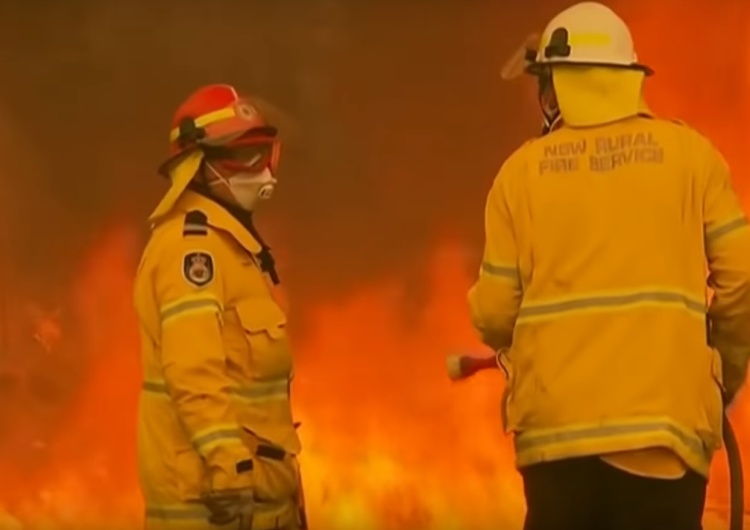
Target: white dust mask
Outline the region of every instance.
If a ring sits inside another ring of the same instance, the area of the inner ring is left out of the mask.
[[[240,207],[248,211],[252,211],[260,200],[267,200],[271,198],[277,181],[269,168],[265,168],[261,173],[248,173],[240,172],[235,174],[228,178],[221,175],[212,165],[207,163],[206,165],[218,179],[210,183],[210,185],[226,185]]]

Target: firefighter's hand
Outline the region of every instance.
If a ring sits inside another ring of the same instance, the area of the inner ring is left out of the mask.
[[[254,507],[254,491],[250,488],[245,489],[238,489],[215,491],[208,493],[203,496],[202,501],[210,512],[209,522],[215,525],[221,526],[240,520],[249,522],[247,528],[251,528],[251,523]]]

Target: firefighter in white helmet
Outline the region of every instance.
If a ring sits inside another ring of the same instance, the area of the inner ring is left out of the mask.
[[[472,318],[485,343],[497,350],[509,348],[502,360],[510,375],[504,405],[505,429],[514,435],[517,464],[523,476],[528,509],[525,530],[700,530],[710,463],[721,442],[722,392],[730,402],[746,378],[750,348],[750,229],[732,186],[727,164],[708,140],[682,123],[655,118],[642,103],[643,82],[653,71],[638,61],[628,27],[612,10],[598,3],[584,2],[562,11],[545,29],[528,71],[537,77],[547,134],[526,143],[508,158],[492,186],[486,205],[486,241],[479,279],[468,294]],[[715,296],[708,305],[706,271]]]
[[[304,526],[297,461],[300,443],[292,417],[289,394],[292,362],[284,312],[274,299],[273,288],[279,281],[270,252],[251,220],[258,205],[272,196],[280,148],[276,129],[267,124],[255,105],[229,85],[208,85],[191,94],[175,113],[170,134],[170,156],[161,169],[172,185],[151,216],[152,234],[141,260],[135,284],[135,303],[141,330],[143,384],[139,412],[138,454],[141,485],[146,507],[146,530],[212,530],[222,528],[249,530],[290,530]]]

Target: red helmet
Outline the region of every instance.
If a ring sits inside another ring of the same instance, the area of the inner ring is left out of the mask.
[[[267,123],[255,105],[249,100],[239,96],[234,87],[224,84],[213,84],[199,89],[189,96],[176,111],[172,121],[170,135],[170,156],[159,169],[160,173],[168,175],[171,168],[181,160],[186,154],[199,149],[216,154],[220,148],[240,148],[244,146],[268,146],[267,155],[263,160],[273,171],[277,167],[280,151],[280,143],[277,137],[277,129]]]
[[[188,186],[204,159],[210,159],[215,163],[239,171],[251,169],[261,171],[267,167],[274,171],[278,163],[280,152],[280,143],[277,137],[277,130],[267,124],[256,107],[248,100],[239,96],[231,85],[208,85],[196,91],[179,107],[173,119],[170,137],[170,156],[159,168],[160,173],[170,178],[171,186],[149,218],[153,221],[168,213]],[[252,150],[252,158],[237,156],[244,148]],[[246,165],[248,158],[252,160],[251,166]]]

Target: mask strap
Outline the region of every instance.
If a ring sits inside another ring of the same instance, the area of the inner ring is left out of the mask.
[[[208,186],[214,186],[219,184],[223,184],[228,188],[230,188],[228,180],[218,172],[214,166],[210,162],[206,161],[205,165],[213,174],[218,180],[213,181],[208,183]]]

